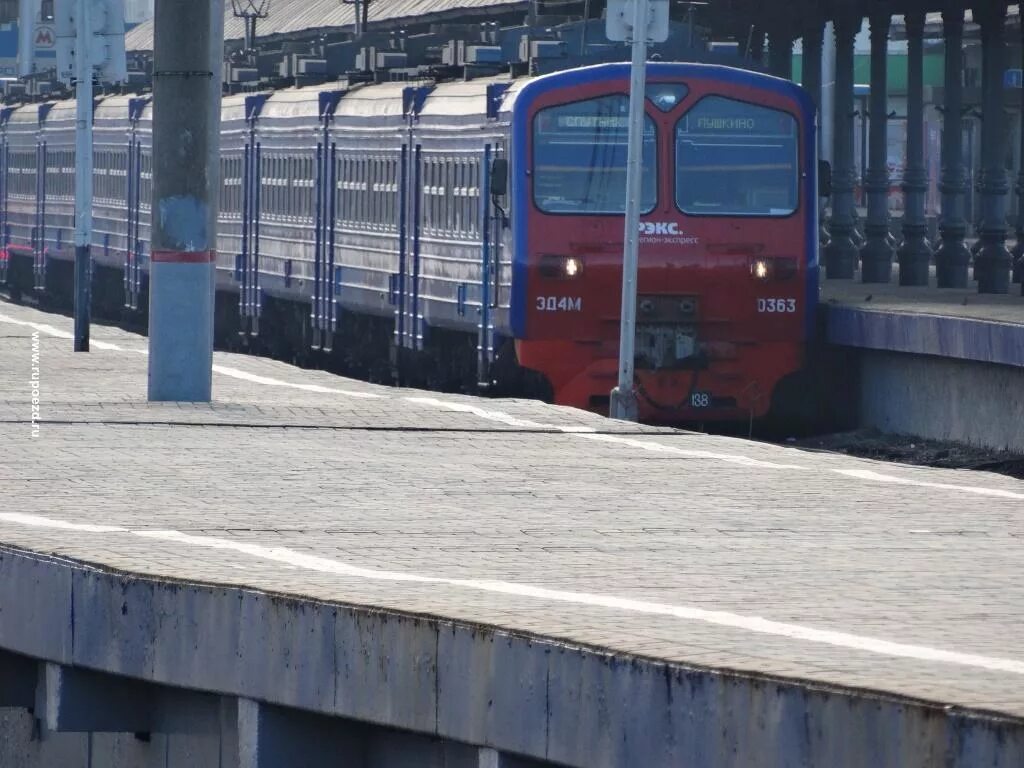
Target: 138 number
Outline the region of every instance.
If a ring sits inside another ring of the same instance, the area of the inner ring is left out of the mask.
[[[690,396],[690,407],[695,408],[708,408],[711,404],[711,394],[707,392],[693,392]]]

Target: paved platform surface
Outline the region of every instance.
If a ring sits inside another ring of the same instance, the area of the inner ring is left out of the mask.
[[[894,272],[893,282],[886,284],[865,284],[855,280],[822,280],[821,301],[828,305],[836,304],[868,310],[917,315],[933,315],[1015,325],[1024,327],[1024,297],[1020,293],[1020,285],[1011,285],[1011,292],[1007,295],[978,294],[976,283],[965,289],[938,289],[933,270],[930,287],[904,287],[898,285],[898,273]]]
[[[115,329],[94,326],[92,353],[71,353],[70,319],[0,302],[0,543],[113,569],[180,581],[245,586],[268,592],[452,618],[653,659],[886,693],[1024,718],[1024,483],[996,475],[894,465],[718,437],[613,422],[591,414],[524,401],[490,400],[384,388],[256,358],[217,354],[213,404],[146,404],[146,340]],[[33,363],[39,368],[39,423],[34,436],[30,403]]]
[[[825,319],[825,337],[832,344],[878,350],[925,355],[1024,368],[1024,296],[1020,296],[1020,285],[1012,285],[1009,295],[980,295],[974,282],[968,289],[938,289],[933,269],[929,287],[902,287],[898,285],[898,271],[895,267],[890,284],[864,284],[856,280],[821,280],[821,304]]]

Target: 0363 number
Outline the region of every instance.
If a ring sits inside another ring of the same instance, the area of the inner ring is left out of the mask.
[[[757,313],[795,313],[797,310],[797,303],[796,299],[790,298],[757,298]]]

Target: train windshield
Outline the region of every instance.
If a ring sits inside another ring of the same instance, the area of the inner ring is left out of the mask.
[[[535,116],[533,130],[533,192],[536,205],[542,212],[573,214],[621,214],[625,211],[628,113],[628,98],[624,95],[612,95],[543,109]],[[654,209],[657,197],[656,147],[656,128],[650,117],[645,115],[641,209],[646,213]]]
[[[699,102],[681,118],[676,127],[676,196],[678,206],[684,213],[694,215],[747,216],[788,216],[797,210],[799,170],[797,121],[793,116],[782,111],[718,96],[707,96]]]

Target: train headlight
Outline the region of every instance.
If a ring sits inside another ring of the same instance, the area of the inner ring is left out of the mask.
[[[570,279],[575,279],[582,275],[584,266],[583,261],[580,257],[570,256],[545,255],[540,258],[539,271],[544,277]]]
[[[797,259],[792,257],[757,257],[750,262],[750,269],[751,275],[755,280],[764,281],[772,280],[777,281],[792,279],[799,272],[799,264]]]

